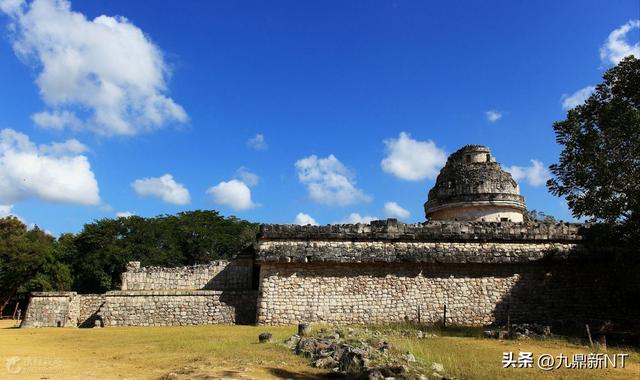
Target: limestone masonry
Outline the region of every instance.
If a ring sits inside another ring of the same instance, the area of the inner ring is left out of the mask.
[[[523,222],[523,213],[526,209],[524,199],[519,193],[519,187],[510,174],[502,170],[500,164],[496,162],[488,148],[480,145],[467,145],[451,155],[436,180],[436,184],[429,192],[428,201],[424,204],[426,217],[431,220],[464,220],[487,221],[506,221]]]
[[[33,293],[21,327],[59,326],[64,327],[179,325],[230,323],[256,324],[290,324],[302,322],[353,323],[379,323],[400,321],[443,322],[464,325],[504,324],[508,318],[513,322],[532,322],[563,326],[610,321],[630,324],[640,319],[628,311],[628,295],[620,282],[640,281],[639,277],[625,278],[624,264],[615,249],[594,246],[589,239],[591,225],[523,221],[525,206],[517,184],[510,175],[502,170],[486,147],[474,145],[464,147],[450,157],[430,192],[424,208],[430,222],[419,224],[405,224],[392,219],[365,224],[316,226],[262,225],[252,253],[204,265],[175,268],[143,267],[137,262],[130,263],[122,276],[122,289],[101,295],[83,295],[72,292]]]

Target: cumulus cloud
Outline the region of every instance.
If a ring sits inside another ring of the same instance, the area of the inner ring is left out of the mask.
[[[251,189],[244,182],[234,179],[226,182],[224,180],[215,186],[209,188],[206,193],[212,196],[214,203],[231,208],[236,211],[240,211],[250,209],[258,206],[251,200]]]
[[[123,211],[125,212],[117,212],[116,215],[117,218],[127,218],[135,215],[134,213],[127,211]]]
[[[301,225],[318,225],[318,224],[314,218],[309,215],[305,213],[299,212],[296,216],[294,220],[294,224]]]
[[[9,15],[14,15],[19,12],[21,11],[25,4],[25,0],[0,0],[0,11],[1,11]]]
[[[68,154],[79,154],[89,151],[88,147],[83,144],[75,139],[70,139],[66,141],[61,143],[56,142],[46,145],[41,145],[39,148],[40,152],[53,155],[60,156]]]
[[[412,139],[408,133],[401,132],[397,139],[388,139],[384,140],[387,156],[382,160],[381,164],[383,171],[405,180],[414,181],[422,180],[426,178],[432,179],[436,177],[440,169],[446,162],[446,153],[432,141],[420,141]]]
[[[577,91],[570,95],[566,95],[566,94],[562,96],[562,106],[564,110],[568,110],[576,107],[583,104],[591,95],[595,90],[595,86],[587,86]]]
[[[372,198],[356,187],[356,183],[350,171],[333,155],[323,158],[318,158],[315,154],[299,160],[295,164],[299,181],[306,186],[310,197],[313,201],[324,204],[343,206],[361,202],[368,202]]]
[[[170,122],[186,122],[188,117],[184,109],[167,96],[167,80],[170,73],[161,51],[141,30],[124,17],[99,16],[89,21],[83,14],[72,11],[70,2],[65,0],[35,0],[30,3],[13,0],[2,0],[0,7],[11,19],[12,40],[15,53],[25,62],[31,64],[39,70],[36,82],[43,100],[49,108],[32,116],[33,121],[40,127],[58,129],[87,129],[102,135],[131,135],[159,128]]]
[[[410,212],[399,205],[395,202],[386,202],[384,205],[384,212],[385,216],[392,218],[406,219],[410,216]]]
[[[58,110],[50,112],[39,112],[32,115],[31,117],[34,123],[39,126],[46,129],[61,130],[67,128],[73,130],[81,130],[83,126],[82,121],[73,113],[69,111],[61,111]]]
[[[549,171],[542,162],[534,159],[531,160],[532,165],[527,167],[517,166],[506,167],[505,170],[511,174],[516,181],[522,180],[526,180],[526,182],[532,186],[540,186],[545,184],[550,175]]]
[[[255,150],[265,150],[269,147],[268,146],[264,137],[264,135],[258,133],[247,141],[247,146]]]
[[[190,203],[191,199],[188,189],[182,184],[176,182],[171,174],[166,174],[160,177],[154,177],[138,179],[131,183],[131,185],[137,194],[144,197],[151,196],[159,198],[165,202],[180,205],[185,205]]]
[[[36,146],[26,135],[11,129],[5,129],[0,132],[0,204],[11,205],[28,198],[37,198],[45,201],[89,205],[97,205],[100,201],[98,185],[87,158],[79,153],[85,151],[86,147],[74,139],[63,143]]]
[[[348,217],[342,220],[335,223],[336,224],[356,224],[360,223],[363,224],[367,224],[374,220],[378,220],[379,219],[375,216],[362,216],[358,213],[351,213]]]
[[[243,167],[240,167],[236,172],[236,177],[247,185],[251,187],[257,185],[259,181],[259,176],[254,173],[250,172],[247,168]]]
[[[26,225],[28,224],[26,220],[24,218],[17,214],[13,212],[13,205],[0,205],[0,218],[3,218],[11,216],[16,218],[24,224]]]
[[[629,43],[629,33],[635,29],[640,29],[640,19],[631,20],[610,33],[607,39],[600,49],[600,57],[603,63],[606,63],[616,65],[625,57],[629,55],[635,55],[636,58],[640,58],[640,39],[638,39],[638,33],[636,33],[634,39],[639,40],[634,43]]]
[[[13,205],[0,205],[0,218],[3,218],[14,214],[12,212]]]
[[[490,111],[486,111],[485,114],[486,117],[489,122],[494,123],[501,119],[503,115],[501,112],[494,110],[488,110]]]

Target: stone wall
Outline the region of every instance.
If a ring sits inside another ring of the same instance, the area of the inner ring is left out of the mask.
[[[259,238],[260,242],[280,240],[339,241],[403,241],[434,242],[438,241],[455,242],[475,241],[480,242],[492,241],[507,242],[578,242],[583,240],[588,236],[590,225],[586,224],[529,222],[524,223],[504,222],[433,221],[428,223],[416,224],[407,224],[399,222],[393,219],[378,221],[373,221],[369,224],[332,225],[320,226],[272,225],[261,225]]]
[[[447,305],[447,323],[478,326],[506,322],[507,313],[514,322],[533,322],[564,325],[581,321],[596,321],[632,319],[631,306],[617,310],[610,305],[621,304],[622,289],[616,288],[606,267],[537,262],[528,264],[436,264],[416,263],[359,264],[323,263],[264,263],[261,268],[261,285],[258,303],[258,324],[289,324],[310,321],[334,323],[377,323],[410,320],[434,323],[442,321],[445,305]]]
[[[101,309],[99,314],[105,326],[159,326],[182,325],[225,324],[248,324],[255,323],[257,291],[216,291],[204,290],[194,291],[177,290],[173,291],[117,291],[107,292],[105,306]]]
[[[448,324],[481,325],[505,322],[508,314],[514,321],[541,322],[557,325],[594,321],[601,323],[608,320],[634,326],[640,320],[637,305],[638,276],[625,268],[638,267],[628,263],[630,256],[612,247],[594,247],[589,244],[590,225],[562,223],[461,222],[455,221],[406,224],[388,220],[368,224],[315,226],[263,225],[256,247],[255,262],[261,266],[258,324],[284,324],[312,321],[345,323],[393,322],[407,319],[428,322],[441,321],[446,303]]]
[[[251,289],[252,267],[252,261],[248,259],[236,259],[231,261],[215,261],[209,264],[171,268],[159,267],[142,267],[133,263],[127,267],[127,271],[122,274],[122,290],[157,290],[178,289],[191,290],[204,289],[215,290],[238,289]]]
[[[21,327],[64,327],[93,326],[93,322],[100,306],[104,303],[105,295],[92,294],[80,295],[74,292],[33,292],[31,296]]]
[[[82,294],[75,296],[79,303],[78,308],[77,327],[95,327],[95,322],[98,318],[98,312],[105,302],[106,298],[104,294]]]
[[[78,313],[77,304],[72,303],[77,293],[73,292],[43,292],[32,294],[28,307],[20,327],[75,327],[77,324],[77,317]]]
[[[588,253],[581,244],[560,242],[519,242],[515,243],[493,242],[421,242],[365,241],[266,241],[259,243],[257,253],[257,262],[299,262],[303,263],[324,262],[349,263],[400,262],[447,263],[524,263],[541,259],[556,260],[578,259]]]

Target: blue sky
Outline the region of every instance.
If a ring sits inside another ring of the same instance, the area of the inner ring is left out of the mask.
[[[549,194],[544,184],[546,166],[556,161],[561,148],[555,142],[551,123],[564,118],[567,108],[580,103],[607,70],[625,54],[639,52],[640,12],[638,1],[432,2],[387,1],[319,2],[282,1],[236,2],[118,1],[0,0],[0,214],[15,214],[56,234],[79,231],[86,222],[127,212],[145,217],[196,209],[213,209],[256,222],[283,223],[314,221],[321,224],[394,216],[411,223],[424,221],[423,204],[445,157],[467,143],[489,145],[498,161],[516,175],[528,206],[566,220],[573,220],[563,201]]]

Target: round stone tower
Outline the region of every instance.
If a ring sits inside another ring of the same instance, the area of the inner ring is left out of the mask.
[[[501,221],[522,222],[524,213],[526,209],[524,199],[519,193],[519,186],[509,173],[503,171],[487,147],[479,145],[466,145],[451,155],[438,176],[435,185],[429,192],[427,201],[424,206],[427,219],[432,220],[448,220],[497,222]]]

